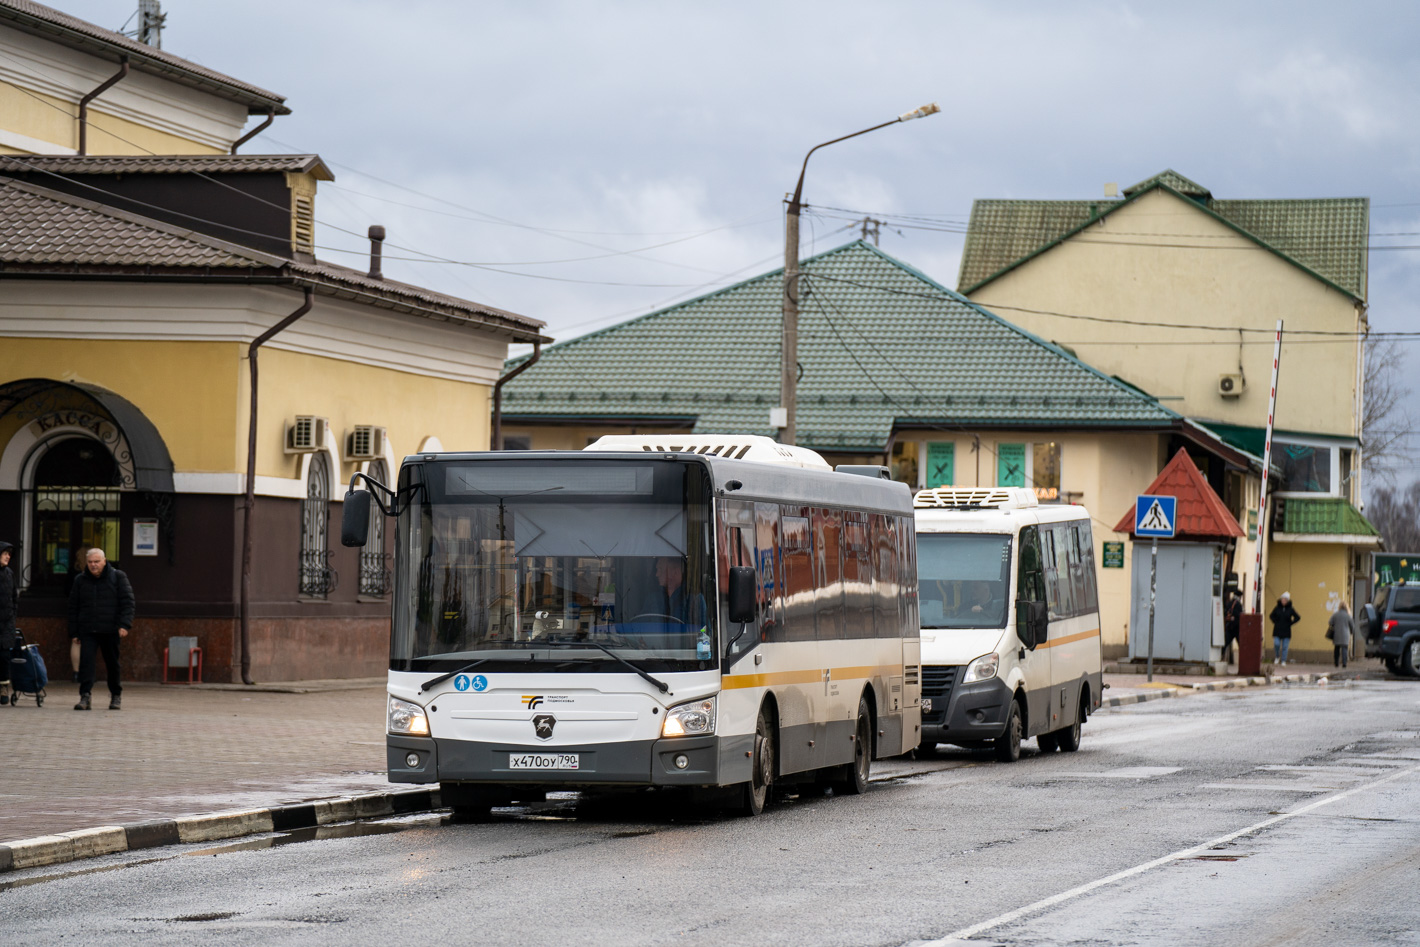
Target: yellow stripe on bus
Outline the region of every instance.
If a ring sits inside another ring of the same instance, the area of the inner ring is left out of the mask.
[[[1074,634],[1055,639],[1048,640],[1037,647],[1041,649],[1054,647],[1099,636],[1101,631],[1098,628],[1093,630]]]
[[[723,678],[721,686],[723,690],[779,685],[819,683],[825,680],[825,669],[788,671],[747,675],[734,675]],[[837,681],[868,678],[882,673],[901,673],[900,666],[864,666],[827,669],[829,679]]]

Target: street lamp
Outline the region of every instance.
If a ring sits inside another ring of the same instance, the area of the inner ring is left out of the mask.
[[[939,105],[933,103],[903,114],[892,120],[816,145],[806,154],[799,178],[787,211],[785,252],[780,405],[773,412],[772,423],[781,428],[780,441],[791,446],[796,440],[796,397],[798,362],[797,355],[799,252],[799,219],[804,178],[809,158],[820,148],[895,124],[931,115],[940,111]]]

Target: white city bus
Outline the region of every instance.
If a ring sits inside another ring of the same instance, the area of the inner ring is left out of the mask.
[[[379,504],[397,517],[387,739],[391,781],[440,784],[444,804],[475,819],[510,800],[539,800],[546,791],[626,787],[688,787],[754,815],[763,810],[774,782],[822,782],[850,795],[865,790],[872,758],[902,754],[920,741],[915,551],[910,494],[879,468],[831,468],[815,453],[748,436],[675,438],[605,437],[584,451],[421,454],[405,458],[395,493],[375,484]],[[344,543],[362,545],[372,493],[353,487],[345,502]]]
[[[1077,750],[1085,717],[1102,704],[1102,656],[1097,586],[1089,513],[1079,505],[1039,505],[1032,491],[1021,488],[968,489],[938,488],[918,492],[914,498],[918,546],[921,630],[923,747],[944,743],[994,749],[998,760],[1016,761],[1023,737],[1035,736],[1042,752]]]

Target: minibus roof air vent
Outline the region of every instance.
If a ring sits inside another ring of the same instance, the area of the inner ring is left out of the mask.
[[[1006,510],[1038,507],[1038,501],[1033,491],[1024,488],[1014,487],[979,488],[975,489],[965,488],[940,487],[918,491],[914,497],[914,507],[920,509],[957,509],[961,510],[989,508]]]
[[[726,435],[689,434],[648,436],[636,435],[605,435],[586,447],[586,451],[604,451],[662,453],[693,453],[738,460],[785,465],[811,469],[832,470],[831,466],[816,452],[800,447],[781,444],[763,435]]]

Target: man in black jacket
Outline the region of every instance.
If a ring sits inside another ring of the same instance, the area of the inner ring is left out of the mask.
[[[9,567],[13,546],[9,543],[0,541],[0,706],[10,703],[9,666],[12,652],[17,643],[15,621],[18,602],[18,591],[13,574]]]
[[[102,549],[92,547],[86,554],[86,571],[76,576],[69,598],[69,629],[71,637],[80,641],[80,698],[74,710],[91,710],[90,696],[95,680],[95,651],[101,651],[106,667],[108,687],[111,695],[109,710],[120,710],[121,692],[119,661],[119,640],[128,635],[134,617],[135,601],[129,580],[123,572],[109,565]]]

